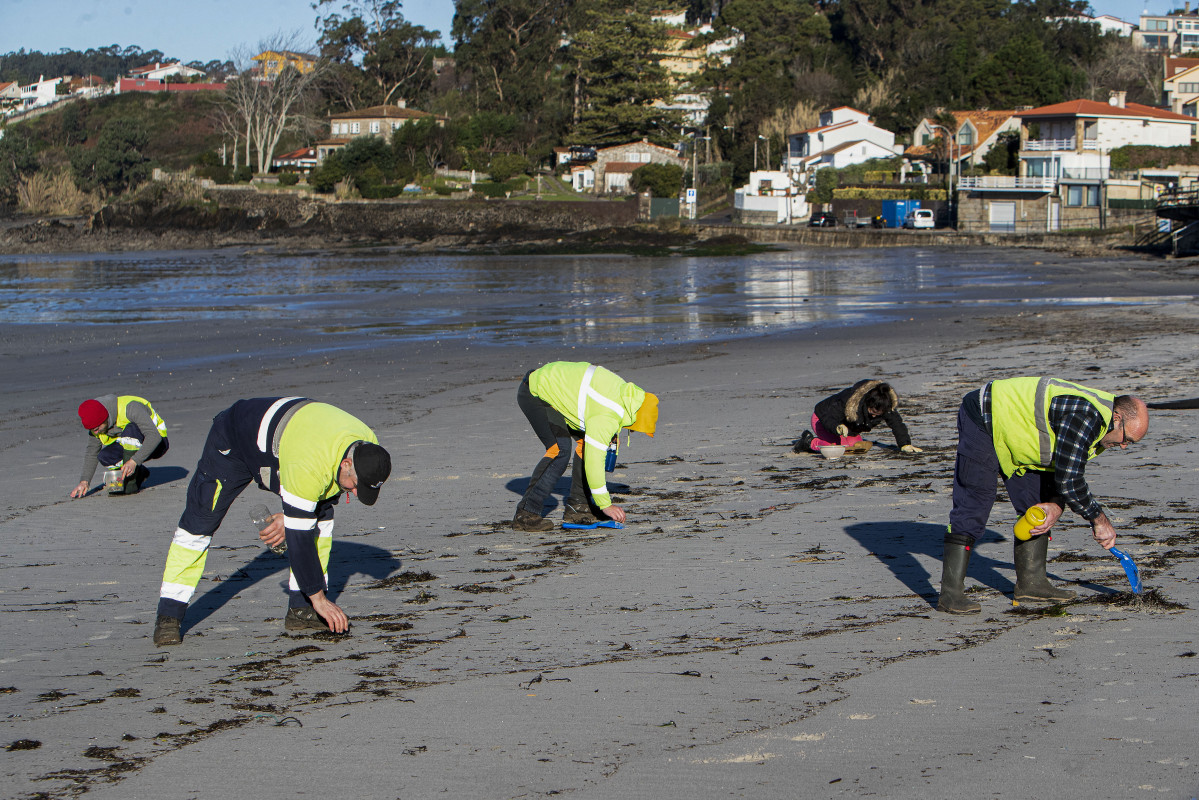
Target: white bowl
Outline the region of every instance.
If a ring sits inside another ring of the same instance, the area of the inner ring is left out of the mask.
[[[842,457],[846,451],[846,447],[841,445],[823,445],[820,449],[820,453],[826,460],[836,460]]]

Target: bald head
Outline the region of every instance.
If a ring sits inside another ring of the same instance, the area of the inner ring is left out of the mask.
[[[1136,396],[1122,395],[1115,398],[1111,423],[1109,431],[1100,441],[1104,448],[1119,447],[1124,448],[1128,445],[1138,442],[1148,433],[1148,408],[1145,402]]]

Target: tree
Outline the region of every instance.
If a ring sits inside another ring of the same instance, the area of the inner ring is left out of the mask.
[[[810,201],[824,204],[832,202],[835,190],[838,184],[837,169],[830,167],[825,167],[816,171],[815,184],[810,196]]]
[[[620,143],[639,137],[673,142],[681,116],[654,104],[670,94],[666,70],[659,64],[659,55],[666,47],[666,27],[651,17],[657,7],[648,0],[588,0],[580,4],[582,16],[573,40],[567,47],[568,57],[574,66],[574,128],[571,138],[574,142],[590,144]]]
[[[398,98],[417,101],[423,99],[433,79],[432,60],[440,33],[405,21],[399,0],[344,0],[339,11],[331,11],[319,20],[321,54],[334,65],[343,101],[351,108],[366,105],[387,104]],[[325,10],[342,0],[317,0],[312,7],[319,12]]]
[[[684,173],[683,169],[680,165],[650,163],[636,169],[631,176],[631,186],[638,193],[649,191],[653,197],[662,198],[677,198],[682,190]]]
[[[77,148],[72,151],[71,162],[77,185],[85,191],[100,189],[109,195],[116,194],[134,188],[148,178],[150,169],[148,160],[140,153],[150,139],[142,128],[130,120],[119,118],[111,118],[105,123],[94,148]]]
[[[261,174],[269,170],[274,151],[285,132],[294,129],[303,122],[301,112],[324,68],[319,62],[313,69],[302,71],[289,63],[272,80],[265,80],[252,68],[249,54],[242,50],[235,59],[240,68],[239,75],[228,82],[225,90],[226,108],[217,118],[227,130],[239,128],[245,142],[245,164],[251,164],[251,145],[257,158],[257,172]],[[295,37],[277,36],[259,43],[257,52],[289,50],[296,50]]]
[[[1018,164],[1019,134],[1013,131],[1005,131],[998,135],[994,144],[984,158],[984,163],[988,173],[1006,175],[1015,174]]]
[[[39,164],[35,148],[35,143],[26,125],[11,125],[4,129],[4,135],[0,140],[0,203],[11,204],[15,203],[20,180],[38,170]]]
[[[528,160],[522,156],[511,154],[502,154],[493,158],[490,165],[489,172],[492,180],[496,182],[503,182],[517,175],[528,173],[530,166]]]

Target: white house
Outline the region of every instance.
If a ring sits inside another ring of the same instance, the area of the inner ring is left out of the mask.
[[[46,80],[43,76],[39,76],[39,82],[20,87],[22,107],[26,108],[47,105],[56,101],[57,87],[64,79],[58,77]]]
[[[878,158],[891,158],[902,152],[902,146],[896,147],[894,133],[875,126],[866,113],[843,106],[820,113],[818,127],[787,135],[789,146],[782,163],[785,170],[797,175],[825,167],[840,168]]]
[[[810,214],[810,206],[793,182],[790,173],[783,171],[752,171],[747,185],[735,191],[733,217],[735,221],[747,224],[770,224],[791,223],[806,219]]]
[[[1198,117],[1199,99],[1199,58],[1189,58],[1165,56],[1163,60],[1163,105],[1174,113],[1194,117]]]
[[[193,68],[176,61],[177,62],[162,63],[158,62],[131,70],[129,77],[146,80],[164,80],[171,77],[176,77],[186,81],[194,77],[201,77],[206,74],[201,70]]]
[[[1123,20],[1117,17],[1110,15],[1091,16],[1083,14],[1076,14],[1050,18],[1050,22],[1074,22],[1098,25],[1101,36],[1111,32],[1124,37],[1130,37],[1137,29],[1137,25]]]

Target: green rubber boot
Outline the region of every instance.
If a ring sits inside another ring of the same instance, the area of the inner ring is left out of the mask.
[[[1049,534],[1041,534],[1024,541],[1014,539],[1014,558],[1017,581],[1012,598],[1017,601],[1041,601],[1060,602],[1074,598],[1077,592],[1056,588],[1047,580],[1046,573],[1047,549],[1050,538]]]
[[[981,605],[966,598],[965,593],[964,582],[970,557],[970,549],[974,540],[967,536],[954,534],[947,532],[944,541],[944,551],[941,590],[937,607],[939,611],[954,614],[972,614],[981,612]]]

